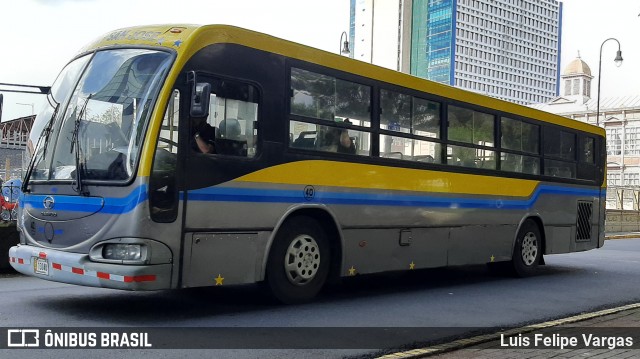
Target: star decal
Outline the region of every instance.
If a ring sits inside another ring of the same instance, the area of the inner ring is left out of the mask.
[[[180,46],[183,42],[182,40],[178,40],[174,42],[173,45],[173,46],[180,47]]]
[[[350,276],[355,276],[356,272],[356,268],[355,270],[354,266],[351,266],[348,271]]]
[[[223,285],[224,278],[219,274],[218,275],[215,279],[215,284],[216,286],[221,285]]]
[[[415,268],[415,263],[412,261],[409,265],[409,269],[412,270],[416,269]]]
[[[495,257],[492,255],[490,258],[490,262],[494,262],[495,261]]]

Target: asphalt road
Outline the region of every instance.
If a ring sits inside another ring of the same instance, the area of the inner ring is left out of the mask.
[[[587,252],[545,257],[547,265],[541,268],[539,275],[523,280],[491,273],[483,266],[474,266],[356,277],[330,288],[313,303],[296,306],[282,306],[271,303],[260,291],[258,286],[223,287],[141,293],[72,286],[11,274],[0,275],[0,327],[107,327],[254,328],[239,335],[227,349],[205,350],[166,349],[94,350],[1,350],[0,357],[20,357],[109,358],[122,356],[164,358],[283,358],[367,357],[388,346],[408,347],[489,330],[496,327],[514,327],[640,301],[640,287],[636,284],[640,273],[640,239],[607,241],[603,248]],[[279,339],[275,349],[243,349],[242,342],[252,343],[256,328],[273,328],[270,332]],[[283,349],[305,347],[303,343],[319,339],[325,349]],[[211,333],[213,341],[220,331]],[[166,329],[178,333],[180,329]]]

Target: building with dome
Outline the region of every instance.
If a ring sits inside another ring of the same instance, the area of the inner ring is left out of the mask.
[[[582,103],[585,103],[590,97],[591,79],[593,78],[589,66],[581,59],[578,53],[578,57],[571,62],[564,70],[562,74],[562,80],[564,83],[564,96],[582,96]]]
[[[607,207],[622,209],[640,209],[640,94],[636,94],[619,97],[603,97],[600,101],[600,114],[598,122],[596,118],[597,102],[597,94],[592,98],[591,85],[592,75],[590,67],[579,56],[566,66],[561,74],[562,96],[557,97],[549,102],[531,105],[531,107],[592,124],[604,127],[607,135]]]

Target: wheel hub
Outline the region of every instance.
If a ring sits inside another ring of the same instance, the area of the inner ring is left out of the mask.
[[[300,235],[293,240],[289,246],[286,253],[284,262],[285,270],[288,280],[293,284],[301,286],[304,285],[313,279],[317,273],[320,266],[320,254],[318,244],[311,236],[305,235]]]
[[[537,256],[538,249],[537,244],[537,238],[533,232],[528,232],[524,237],[522,241],[522,249],[521,253],[524,264],[528,266],[532,265],[534,263]]]

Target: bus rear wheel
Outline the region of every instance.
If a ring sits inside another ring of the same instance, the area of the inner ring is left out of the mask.
[[[271,249],[266,270],[266,278],[268,286],[273,296],[282,303],[291,304],[307,302],[314,298],[322,288],[327,278],[330,265],[330,252],[326,234],[318,222],[306,216],[299,216],[287,220],[277,234]]]
[[[522,277],[530,276],[534,274],[540,262],[542,255],[542,239],[538,225],[533,220],[526,220],[521,227],[517,235],[511,263],[515,276]]]

